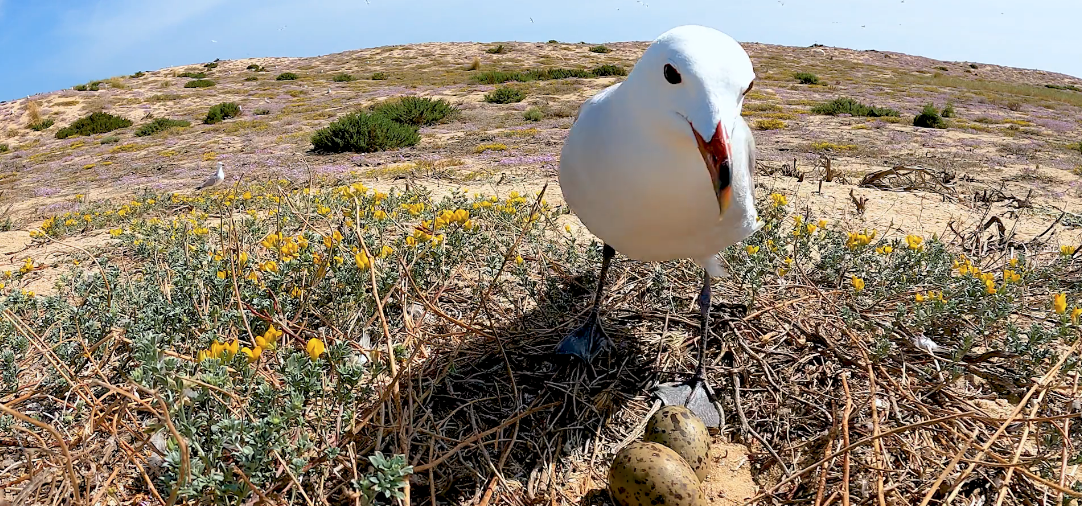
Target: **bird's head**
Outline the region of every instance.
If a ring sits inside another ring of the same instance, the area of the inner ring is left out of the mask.
[[[635,90],[641,99],[639,105],[646,107],[652,124],[673,141],[687,144],[688,137],[693,137],[706,166],[722,213],[730,203],[733,164],[732,155],[732,136],[740,126],[742,132],[747,131],[741,112],[744,96],[751,89],[755,76],[751,60],[744,49],[731,37],[715,29],[696,25],[687,25],[674,28],[660,35],[644,53],[623,85]]]

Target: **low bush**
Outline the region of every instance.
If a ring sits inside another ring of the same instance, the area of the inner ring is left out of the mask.
[[[208,75],[204,72],[199,72],[187,71],[182,73],[177,74],[177,77],[185,78],[198,79],[203,79]]]
[[[55,121],[52,119],[44,119],[31,123],[27,126],[31,129],[35,131],[42,131],[47,129],[54,125]]]
[[[544,112],[540,108],[536,107],[531,107],[524,112],[523,116],[525,120],[530,121],[540,121],[545,118]]]
[[[215,124],[227,119],[239,116],[241,111],[238,104],[230,102],[225,102],[212,106],[209,110],[204,122],[206,124]]]
[[[295,80],[298,78],[297,74],[290,72],[285,72],[278,75],[274,80],[280,81]]]
[[[627,76],[626,68],[614,65],[603,65],[592,69],[571,69],[567,68],[533,69],[525,71],[491,71],[481,72],[473,76],[472,81],[482,84],[500,84],[508,82],[526,82],[538,80],[550,80],[572,78],[594,78],[610,76]]]
[[[486,49],[486,53],[491,54],[504,54],[509,51],[502,43],[496,46],[488,49]]]
[[[374,106],[372,112],[397,122],[418,127],[432,125],[455,113],[457,109],[444,99],[433,99],[426,97],[405,96],[399,99],[389,99]]]
[[[762,119],[755,122],[754,127],[757,130],[775,130],[787,128],[787,124],[783,121],[779,119]]]
[[[260,109],[258,109],[253,112],[253,114],[258,116],[261,115],[269,115],[271,110],[264,108]]]
[[[9,152],[9,146],[6,144],[0,144],[0,153],[6,153],[8,150]]]
[[[336,75],[331,79],[335,82],[349,82],[354,80],[354,78],[351,74],[345,73],[341,73]]]
[[[137,72],[131,75],[130,77],[133,78],[139,78],[143,77],[146,73],[142,71],[137,71]]]
[[[377,72],[372,74],[370,79],[373,80],[386,80],[387,78],[386,74],[382,72]]]
[[[346,115],[314,133],[311,139],[314,151],[322,153],[335,153],[348,152],[367,153],[412,146],[416,145],[421,139],[416,127],[397,122],[380,114],[365,112],[354,112]]]
[[[815,114],[830,115],[848,114],[853,116],[866,117],[875,117],[898,116],[901,114],[897,111],[892,109],[865,105],[851,98],[838,98],[828,102],[814,106],[811,111]]]
[[[191,122],[183,120],[176,120],[165,118],[157,118],[150,122],[142,125],[136,130],[134,136],[141,137],[147,136],[173,128],[178,127],[189,127]]]
[[[185,83],[184,88],[205,88],[214,86],[216,84],[213,81],[204,79],[197,79]]]
[[[955,116],[955,110],[952,103],[948,103],[942,110],[941,114],[943,118],[950,118]]]
[[[589,49],[590,52],[597,53],[608,53],[612,50],[603,45],[597,45],[599,46],[594,46]]]
[[[810,73],[804,72],[800,72],[793,75],[799,83],[809,85],[816,85],[821,83],[817,75]]]
[[[915,116],[913,123],[914,126],[924,128],[946,128],[946,123],[940,115],[938,110],[931,104],[927,104],[919,115]]]
[[[100,142],[101,145],[114,144],[119,142],[120,138],[117,136],[109,136],[102,138]]]
[[[78,91],[99,91],[102,81],[94,81],[89,83],[73,86],[73,90]]]
[[[95,112],[88,116],[77,120],[67,127],[58,130],[55,136],[58,139],[63,139],[75,136],[83,136],[104,133],[131,126],[133,122],[125,118],[101,112]]]
[[[484,97],[484,101],[489,103],[502,104],[514,103],[522,101],[525,97],[525,93],[518,89],[507,87],[500,87],[485,95]]]
[[[211,62],[204,65],[205,68],[210,69],[218,68],[219,64],[215,62]]]
[[[258,81],[258,78],[255,76],[249,76],[245,78],[245,81]]]

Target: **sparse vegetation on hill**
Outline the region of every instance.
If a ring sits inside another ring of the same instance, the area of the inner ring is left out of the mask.
[[[214,81],[205,79],[197,79],[185,83],[184,88],[206,88],[214,86],[216,84]]]
[[[612,65],[604,65],[589,69],[575,69],[561,68],[535,69],[524,71],[500,71],[496,70],[481,72],[470,78],[475,82],[485,84],[500,84],[508,82],[528,82],[538,80],[549,80],[573,78],[579,78],[588,79],[611,76],[627,76],[627,71],[623,67]]]
[[[420,127],[434,124],[452,115],[457,111],[446,99],[434,99],[427,97],[406,96],[399,98],[392,98],[376,104],[373,108],[373,113],[384,116],[399,123]]]
[[[794,75],[795,79],[802,84],[815,85],[820,83],[818,76],[814,74],[805,72],[799,72]]]
[[[176,120],[165,118],[157,118],[150,122],[140,126],[136,131],[134,135],[138,137],[147,136],[173,128],[180,127],[188,127],[191,123],[185,120]]]
[[[516,88],[508,87],[499,87],[484,96],[484,101],[489,103],[502,104],[514,103],[522,101],[526,96],[524,92]]]
[[[249,70],[259,72],[265,72],[266,70],[265,68],[257,64],[251,64],[246,67],[246,70]]]
[[[611,49],[603,45],[599,45],[589,48],[590,53],[591,52],[596,53],[607,53],[611,52]]]
[[[813,114],[831,115],[848,114],[852,116],[867,117],[879,117],[900,116],[899,112],[893,109],[865,105],[851,98],[839,98],[831,101],[817,105],[812,108]]]
[[[27,126],[32,130],[37,131],[42,131],[47,129],[54,125],[55,121],[50,118],[42,119],[31,123]]]
[[[204,124],[215,124],[227,119],[233,118],[239,116],[241,112],[240,106],[238,104],[230,102],[225,102],[214,105],[210,108],[204,120]]]
[[[9,151],[9,147],[8,144],[4,143],[0,143],[0,153],[5,153]]]
[[[334,76],[333,79],[334,82],[349,82],[354,80],[354,78],[351,74],[345,73],[339,73]]]
[[[89,83],[73,86],[73,90],[78,91],[99,91],[102,81],[94,81]]]
[[[204,67],[208,69],[213,69],[218,67],[220,65],[216,62],[212,62],[204,64]]]
[[[110,132],[119,129],[131,126],[133,122],[125,118],[102,112],[94,112],[88,116],[77,120],[67,127],[58,130],[55,135],[57,139],[63,139],[75,136],[84,136]]]
[[[143,77],[146,73],[142,71],[137,71],[137,72],[131,75],[130,77],[133,78],[139,78]]]
[[[178,73],[177,77],[183,78],[200,79],[207,77],[207,75],[205,72],[185,71],[187,72]]]
[[[486,53],[491,54],[503,54],[507,52],[506,48],[502,43],[496,46],[488,49],[486,49]]]
[[[381,114],[365,112],[355,112],[344,116],[316,132],[311,139],[313,150],[320,153],[337,153],[346,152],[367,153],[412,146],[416,145],[421,139],[416,127],[397,122]]]
[[[385,80],[387,79],[387,75],[383,72],[376,72],[371,75],[370,80],[378,81],[379,80]]]
[[[530,121],[541,121],[545,116],[544,112],[540,108],[536,107],[532,107],[523,112],[523,116],[525,120]]]
[[[297,74],[290,72],[285,72],[278,75],[274,80],[281,81],[295,80],[298,79]]]

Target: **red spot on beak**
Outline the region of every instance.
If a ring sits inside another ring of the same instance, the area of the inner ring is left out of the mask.
[[[692,127],[700,153],[705,163],[710,176],[712,186],[717,198],[720,212],[724,212],[729,206],[731,194],[731,149],[729,137],[723,125],[719,121],[712,136],[709,141],[705,141],[696,130]]]

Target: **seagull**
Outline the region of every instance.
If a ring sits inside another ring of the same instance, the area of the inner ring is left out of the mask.
[[[204,181],[201,185],[196,188],[198,190],[212,187],[216,186],[224,181],[225,175],[224,176],[223,161],[218,161],[216,174],[210,177]]]
[[[686,405],[709,426],[720,426],[721,416],[711,399],[712,391],[705,380],[705,347],[708,340],[711,278],[727,275],[718,253],[752,235],[762,227],[754,202],[755,145],[752,133],[740,114],[745,94],[751,89],[756,75],[747,52],[731,37],[712,28],[688,24],[668,30],[653,41],[624,82],[607,87],[583,103],[561,151],[558,179],[566,202],[590,232],[603,241],[603,256],[593,302],[586,323],[561,341],[554,353],[576,356],[589,363],[609,342],[597,314],[609,265],[617,250],[633,260],[656,262],[689,258],[705,270],[699,301],[702,334],[696,371],[689,381],[660,384],[656,393],[666,405]]]

